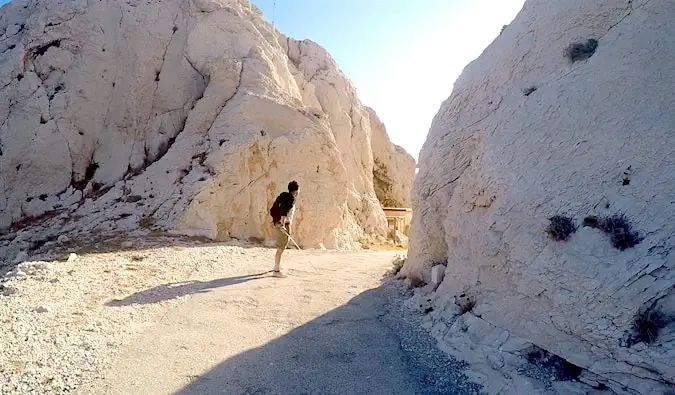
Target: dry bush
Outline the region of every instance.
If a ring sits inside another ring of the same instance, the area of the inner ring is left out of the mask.
[[[594,39],[589,39],[584,43],[572,43],[566,48],[564,52],[564,56],[572,63],[583,60],[589,59],[596,52],[598,45],[598,41]]]
[[[475,298],[464,293],[455,298],[455,303],[459,308],[460,316],[466,313],[472,311],[476,304]]]
[[[584,226],[599,229],[609,236],[612,246],[622,251],[628,248],[631,248],[640,243],[643,239],[638,232],[632,230],[632,226],[626,217],[622,215],[616,215],[611,217],[603,217],[589,216],[584,219],[583,224]]]
[[[550,224],[546,227],[545,231],[551,239],[558,241],[565,241],[569,239],[573,233],[575,233],[577,229],[572,218],[559,215],[554,216],[549,218]]]

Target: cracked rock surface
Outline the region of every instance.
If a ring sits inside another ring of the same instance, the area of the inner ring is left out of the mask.
[[[432,265],[447,264],[443,282],[430,296],[436,313],[429,325],[441,342],[454,349],[451,328],[456,320],[454,298],[470,294],[475,300],[475,312],[484,325],[536,345],[594,375],[594,382],[623,394],[658,394],[675,385],[675,338],[673,325],[675,216],[675,141],[672,137],[675,81],[672,69],[675,59],[675,2],[663,0],[551,1],[528,0],[517,17],[474,62],[467,66],[435,118],[420,157],[420,169],[413,186],[413,218],[408,259],[401,274],[429,280]],[[623,214],[632,230],[618,235],[629,237],[637,231],[640,242],[629,247],[617,243],[616,234],[610,238],[597,226],[582,226],[586,217],[610,218]],[[577,229],[565,241],[555,241],[546,234],[549,219],[557,215],[572,218]],[[595,52],[571,59],[564,56],[570,44],[590,42],[597,39]]]
[[[263,19],[259,10],[244,0],[95,1],[15,0],[0,9],[0,232],[0,257],[10,261],[21,252],[29,252],[57,239],[56,231],[73,236],[116,233],[142,228],[220,239],[274,239],[267,209],[292,178],[302,185],[294,237],[301,245],[343,249],[358,248],[358,240],[367,235],[386,235],[386,221],[373,187],[374,151],[393,153],[382,160],[393,179],[409,187],[394,191],[400,201],[407,201],[415,163],[408,154],[393,146],[384,132],[370,133],[373,112],[362,106],[353,87],[325,50],[309,40],[297,41],[282,35]]]

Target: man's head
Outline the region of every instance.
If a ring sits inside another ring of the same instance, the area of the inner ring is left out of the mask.
[[[288,185],[288,190],[290,194],[294,197],[297,197],[298,193],[299,187],[298,183],[295,181],[291,181]]]

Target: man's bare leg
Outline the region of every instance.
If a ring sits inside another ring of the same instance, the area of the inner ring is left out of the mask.
[[[280,267],[281,257],[284,251],[288,245],[289,228],[286,226],[277,225],[277,250],[275,256],[275,263],[273,271],[273,275],[276,277],[286,277],[281,272]]]
[[[282,254],[284,251],[284,249],[278,247],[275,256],[275,263],[274,270],[275,272],[279,272],[280,270],[280,263]]]

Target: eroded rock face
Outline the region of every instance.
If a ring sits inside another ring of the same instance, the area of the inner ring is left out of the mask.
[[[353,248],[364,234],[386,235],[386,221],[373,188],[373,157],[369,111],[361,105],[352,86],[326,51],[313,42],[288,39],[273,29],[256,8],[243,0],[134,1],[110,2],[17,0],[0,9],[0,229],[8,233],[3,242],[6,254],[16,254],[18,242],[54,240],[57,233],[92,234],[147,228],[168,229],[179,233],[220,239],[273,237],[268,210],[276,195],[294,178],[301,186],[295,233],[296,241],[305,246],[325,245],[330,248]]]
[[[410,195],[415,174],[416,163],[413,157],[402,148],[392,143],[387,134],[385,126],[372,108],[367,108],[371,127],[371,141],[374,158],[373,183],[376,195],[384,207],[410,207],[411,203]]]
[[[414,215],[409,256],[402,273],[430,280],[431,266],[448,262],[444,279],[435,294],[440,307],[452,309],[452,297],[467,293],[476,297],[475,311],[483,320],[531,342],[599,376],[615,392],[656,394],[675,382],[675,340],[672,308],[663,305],[674,296],[675,172],[674,105],[675,3],[666,0],[634,1],[528,0],[520,14],[479,58],[464,70],[452,93],[435,118],[420,157],[419,171],[413,190]],[[610,218],[623,214],[641,242],[629,248],[602,232],[603,227],[584,218],[595,216]],[[644,314],[656,310],[663,318],[653,342],[641,341],[636,331]],[[547,234],[548,219],[557,215],[573,219],[576,232],[556,240]]]

